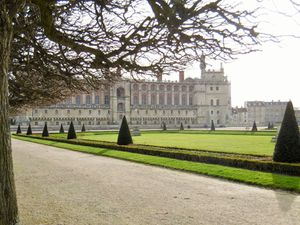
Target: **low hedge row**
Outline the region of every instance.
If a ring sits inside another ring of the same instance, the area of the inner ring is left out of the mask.
[[[31,138],[43,139],[60,142],[94,147],[98,147],[142,154],[149,155],[171,158],[182,160],[205,163],[210,164],[215,164],[258,171],[269,172],[290,175],[296,176],[300,176],[300,164],[281,163],[270,161],[263,161],[260,159],[253,159],[237,157],[226,155],[206,152],[182,150],[179,149],[173,150],[169,148],[147,146],[133,145],[118,145],[114,143],[108,142],[95,142],[87,140],[69,139],[71,140],[66,139],[49,137],[31,136],[30,137]],[[26,136],[23,137],[28,137],[30,136]]]

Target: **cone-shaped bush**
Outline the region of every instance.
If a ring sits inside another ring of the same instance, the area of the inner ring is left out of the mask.
[[[166,131],[167,129],[166,123],[164,122],[163,121],[162,126],[163,131]]]
[[[82,127],[81,132],[85,132],[86,131],[85,126],[83,123]]]
[[[31,124],[29,124],[26,135],[32,135],[32,133]]]
[[[17,134],[21,134],[22,133],[21,128],[19,123],[16,133]]]
[[[62,123],[60,127],[59,133],[64,133],[64,129]]]
[[[214,122],[215,121],[211,120],[211,128],[210,129],[211,131],[215,131],[215,127]]]
[[[42,136],[43,137],[48,137],[49,135],[48,128],[47,127],[47,123],[46,121],[43,129]]]
[[[184,130],[184,127],[182,122],[181,121],[180,130]]]
[[[72,120],[69,127],[67,139],[76,139],[77,138],[75,129]]]
[[[277,139],[273,156],[273,160],[277,162],[300,162],[300,158],[299,137],[299,130],[293,107],[293,105],[291,101],[289,101],[287,105],[283,120],[281,126]]]
[[[273,129],[271,127],[271,123],[269,121],[267,129]]]
[[[252,127],[252,130],[250,131],[255,132],[257,131],[257,126],[255,120]]]
[[[121,126],[119,131],[117,143],[119,145],[126,145],[131,144],[133,143],[131,135],[127,122],[125,115],[122,120]]]

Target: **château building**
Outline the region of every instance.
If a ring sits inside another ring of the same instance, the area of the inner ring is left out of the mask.
[[[97,90],[93,90],[88,93],[76,93],[64,101],[57,104],[46,107],[39,107],[31,109],[27,109],[26,116],[33,126],[42,126],[46,121],[50,126],[67,125],[72,121],[76,125],[83,125],[103,128],[120,124],[122,117],[125,116],[130,124],[151,128],[157,128],[164,122],[170,127],[179,127],[182,122],[185,126],[196,127],[201,127],[210,126],[212,119],[216,126],[225,126],[230,123],[231,109],[231,85],[224,73],[223,66],[217,71],[205,69],[205,65],[202,64],[201,73],[198,78],[185,78],[184,71],[180,71],[178,81],[163,81],[161,75],[156,81],[123,79],[109,86],[101,87]]]

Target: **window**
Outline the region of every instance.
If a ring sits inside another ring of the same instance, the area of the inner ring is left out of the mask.
[[[81,115],[81,110],[78,111],[79,115]]]
[[[142,105],[146,105],[147,103],[147,95],[146,94],[142,94]]]
[[[210,87],[210,90],[213,91],[213,87]]]
[[[55,110],[55,114],[57,115],[58,114],[58,110]]]
[[[100,99],[99,95],[96,95],[95,98],[95,104],[99,105],[100,103]]]
[[[104,103],[105,105],[109,105],[110,104],[110,100],[109,95],[105,95],[104,98]]]
[[[167,85],[167,91],[172,91],[172,86],[171,85]]]
[[[43,111],[45,112],[46,115],[48,112],[48,110]]]
[[[184,93],[187,89],[186,86],[182,86],[182,90]]]
[[[214,112],[212,111],[214,110],[211,110],[211,114],[212,116]]]
[[[179,86],[174,86],[174,91],[177,92],[179,91]]]
[[[151,91],[155,91],[156,89],[156,87],[153,83],[151,86]]]
[[[189,96],[189,105],[193,105],[193,97],[191,96]]]
[[[70,110],[67,110],[67,114],[70,114]]]
[[[119,87],[117,90],[117,98],[124,98],[125,96],[125,89],[123,87]]]
[[[217,92],[219,89],[218,85],[216,88]]]
[[[122,103],[118,103],[117,107],[117,111],[124,111],[124,104]]]
[[[92,110],[89,110],[89,115],[93,114],[92,113]]]
[[[92,96],[88,95],[86,97],[86,104],[89,105],[91,104],[91,97]]]
[[[136,90],[136,92],[139,88],[138,84],[134,84],[133,86],[133,90]]]
[[[172,105],[172,95],[173,94],[169,93],[167,95],[167,105]]]
[[[217,111],[217,114],[219,114],[219,111]]]
[[[217,123],[218,124],[220,124],[220,120],[218,118]]]
[[[145,84],[142,85],[142,90],[145,91],[147,90],[147,85]]]
[[[210,105],[213,106],[214,104],[214,102],[212,98],[211,101]]]
[[[186,102],[187,98],[187,97],[184,93],[182,96],[182,105],[187,105],[187,100]]]
[[[194,87],[193,86],[189,86],[189,91],[193,91],[194,89]]]
[[[219,98],[218,100],[217,98],[216,104],[218,107],[220,103]]]
[[[99,109],[98,111],[98,115],[100,115],[101,111]]]
[[[134,95],[133,98],[133,105],[138,105],[139,104],[139,100],[138,95]]]
[[[77,95],[75,98],[76,105],[80,105],[81,103],[80,95]]]
[[[159,88],[160,91],[164,91],[165,87],[164,89],[164,85],[160,85]]]
[[[35,125],[38,125],[38,122],[35,122]]]
[[[159,96],[159,105],[164,105],[165,104],[164,97],[165,97],[164,93],[160,93]]]
[[[78,125],[81,125],[81,121],[78,121]]]
[[[156,94],[151,94],[151,105],[156,105]]]
[[[175,94],[174,97],[174,105],[179,105],[179,94]]]
[[[35,113],[38,113],[38,110],[35,110]]]
[[[57,120],[56,125],[59,125],[59,122]]]

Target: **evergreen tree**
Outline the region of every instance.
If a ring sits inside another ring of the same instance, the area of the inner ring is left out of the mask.
[[[167,129],[166,123],[164,122],[162,122],[162,127],[163,131],[166,131]]]
[[[211,120],[211,128],[210,129],[211,131],[215,131],[215,127],[214,122],[215,121]]]
[[[269,130],[273,128],[271,128],[271,123],[269,121],[267,129]]]
[[[119,145],[126,145],[131,144],[133,143],[131,135],[127,122],[125,115],[122,120],[121,126],[119,131],[117,143]]]
[[[290,100],[286,106],[286,110],[284,116],[279,133],[277,139],[273,156],[273,160],[277,162],[300,162],[300,158],[299,137],[299,130],[292,102]]]
[[[64,129],[62,123],[60,127],[59,133],[64,133]]]
[[[67,139],[76,139],[77,138],[75,129],[72,120],[69,127]]]
[[[252,127],[252,131],[251,129],[252,132],[257,132],[257,126],[255,120]]]
[[[17,134],[21,134],[22,133],[21,128],[19,123],[16,133]]]
[[[26,135],[32,135],[32,133],[31,124],[29,122],[29,124]]]
[[[85,126],[83,123],[82,127],[81,132],[85,132],[86,131]]]
[[[49,135],[48,128],[47,127],[47,123],[46,121],[43,129],[42,136],[43,137],[48,137]]]
[[[184,127],[182,122],[181,121],[180,130],[184,130]]]

